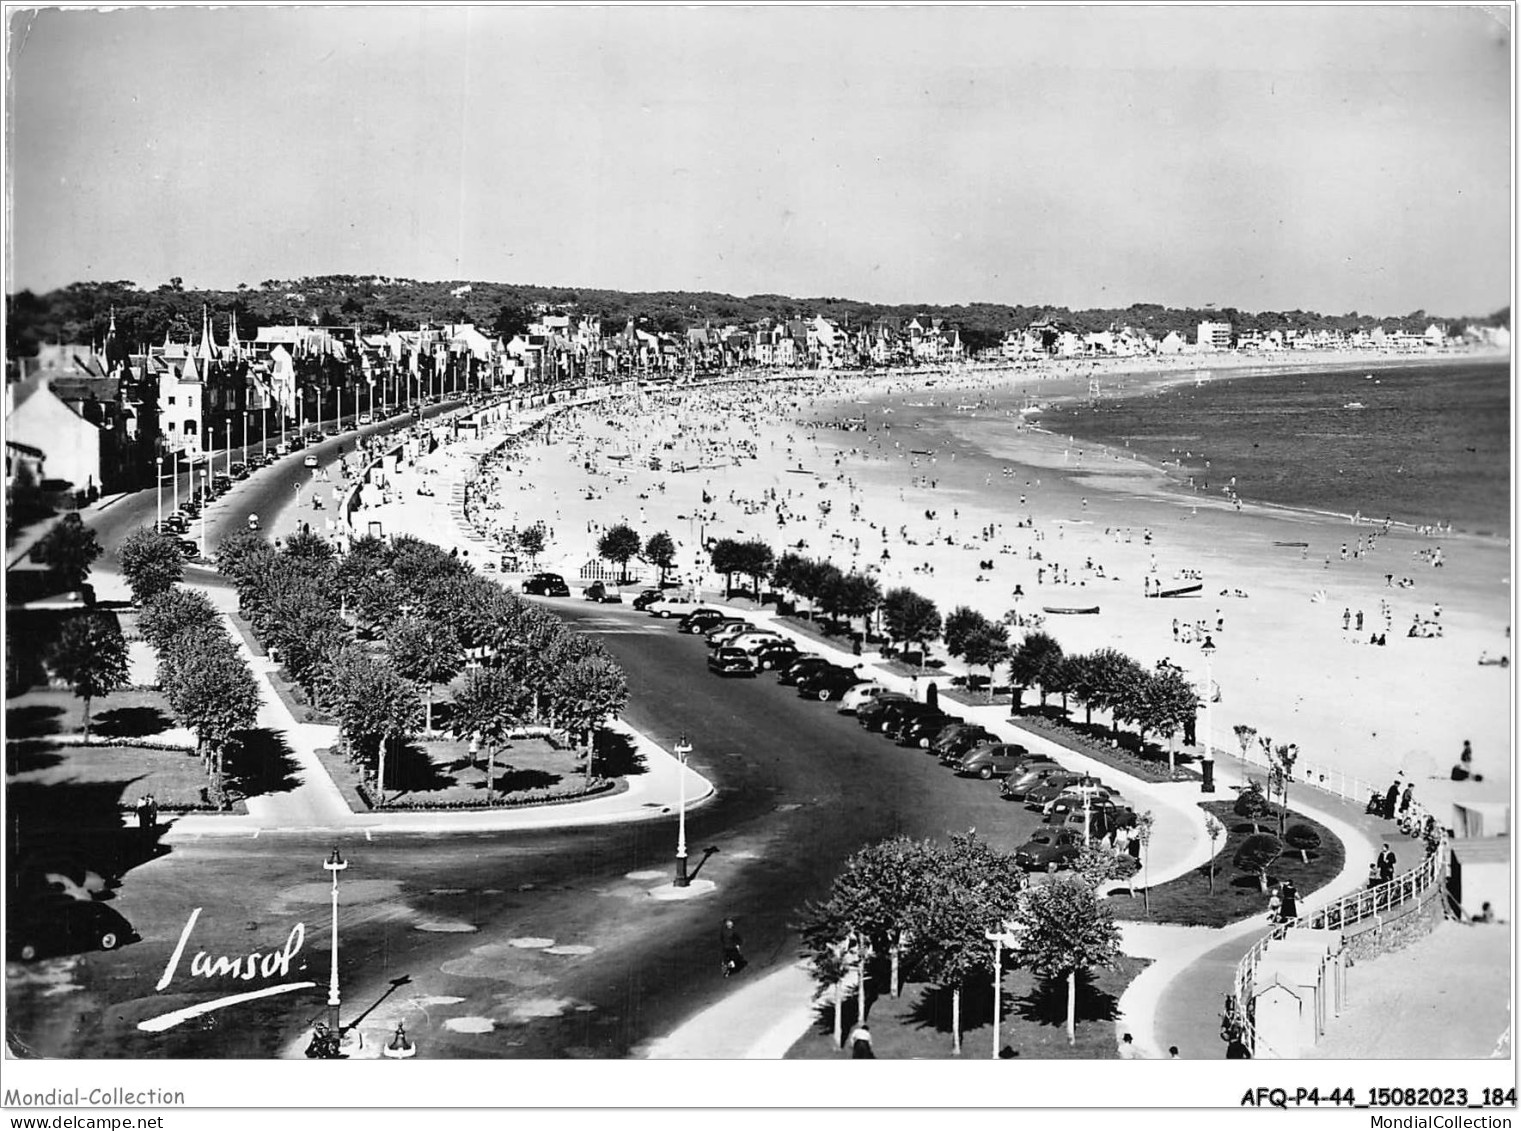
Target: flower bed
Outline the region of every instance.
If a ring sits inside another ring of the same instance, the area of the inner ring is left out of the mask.
[[[569,802],[603,794],[625,786],[623,782],[598,778],[588,786],[567,787],[560,790],[537,790],[490,799],[485,798],[465,800],[429,800],[425,798],[410,798],[402,800],[390,800],[378,806],[366,785],[361,783],[354,787],[356,793],[369,809],[384,812],[405,811],[419,812],[436,811],[465,811],[528,807]]]
[[[1088,733],[1076,724],[1056,720],[1046,716],[1031,713],[1013,716],[1010,721],[1019,727],[1040,735],[1074,752],[1079,753],[1144,781],[1159,782],[1199,779],[1200,775],[1191,768],[1181,764],[1186,755],[1178,754],[1176,767],[1170,774],[1166,761],[1144,757],[1122,746],[1116,747],[1112,740]]]

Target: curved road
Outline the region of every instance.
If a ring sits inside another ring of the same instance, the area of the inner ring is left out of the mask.
[[[718,928],[726,914],[738,919],[753,976],[797,958],[795,924],[806,901],[823,896],[843,860],[863,844],[897,833],[938,838],[972,827],[1001,848],[1019,843],[1039,818],[1000,799],[993,784],[955,778],[926,753],[895,746],[824,703],[806,702],[770,677],[728,681],[707,673],[703,639],[676,634],[674,624],[627,609],[562,599],[543,602],[577,628],[600,636],[629,674],[629,722],[668,748],[684,732],[693,744],[692,764],[719,787],[715,799],[687,815],[692,865],[714,846],[699,875],[717,884],[713,893],[680,903],[652,900],[647,891],[666,882],[674,864],[675,818],[615,827],[469,835],[391,835],[341,846],[351,866],[342,876],[340,962],[346,1024],[367,1009],[366,1026],[404,1020],[431,1057],[631,1056],[730,989],[719,971]],[[115,901],[143,938],[120,951],[11,968],[11,1031],[20,1048],[51,1056],[271,1056],[284,1052],[323,1011],[328,967],[328,875],[320,867],[331,845],[322,836],[265,834],[256,839],[179,841],[125,877]],[[249,1003],[154,1035],[137,1030],[138,1021],[248,984],[192,975],[193,956],[266,954],[284,944],[298,921],[306,936],[289,978],[318,982],[315,988]],[[265,471],[245,482],[224,508],[224,525],[277,500],[285,476]],[[144,501],[132,498],[107,509],[96,529],[125,531],[143,521]],[[189,914],[203,908],[170,985],[156,990]],[[62,976],[82,992],[47,994]],[[550,954],[544,939],[571,950]],[[317,449],[334,456],[336,439]]]

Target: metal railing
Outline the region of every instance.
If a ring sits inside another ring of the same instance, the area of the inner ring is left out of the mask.
[[[1447,840],[1445,830],[1437,823],[1438,844],[1418,866],[1382,884],[1349,894],[1305,913],[1292,921],[1277,924],[1247,952],[1237,966],[1234,992],[1242,1020],[1242,1030],[1247,1046],[1255,1057],[1258,1051],[1253,1022],[1256,974],[1263,957],[1274,942],[1283,938],[1291,928],[1343,931],[1360,922],[1381,920],[1385,914],[1422,896],[1440,885],[1446,871]],[[1411,820],[1420,828],[1429,814],[1416,806]]]

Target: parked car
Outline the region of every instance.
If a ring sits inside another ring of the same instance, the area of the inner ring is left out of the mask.
[[[678,632],[693,634],[703,634],[719,623],[729,618],[726,612],[710,608],[697,608],[683,616],[678,625]],[[656,605],[657,610],[662,606]],[[663,615],[657,612],[656,615]]]
[[[704,633],[708,647],[712,648],[727,645],[735,638],[751,629],[750,622],[740,619],[727,619],[719,622]]]
[[[1134,827],[1137,822],[1137,815],[1133,809],[1125,805],[1110,802],[1103,804],[1093,804],[1085,811],[1082,806],[1050,814],[1043,819],[1043,825],[1069,827],[1083,830],[1086,821],[1088,834],[1094,837],[1105,837],[1114,829]]]
[[[854,686],[841,698],[838,711],[843,714],[853,714],[863,705],[884,695],[893,695],[885,685],[874,682],[864,682]],[[905,695],[904,699],[910,698]]]
[[[862,681],[862,677],[853,669],[836,666],[819,670],[802,678],[797,685],[800,696],[824,702],[841,697],[852,687]]]
[[[997,738],[980,725],[962,722],[947,728],[936,736],[930,747],[930,751],[938,757],[954,756],[958,759],[976,746],[985,742],[996,742]]]
[[[731,640],[732,646],[740,648],[753,656],[766,646],[787,639],[780,634],[770,630],[755,630],[741,633]]]
[[[830,660],[820,656],[809,655],[800,657],[785,668],[779,669],[778,683],[796,686],[803,678],[815,672],[834,666]]]
[[[1052,829],[1041,828],[1036,830],[1027,841],[1016,848],[1014,854],[1016,864],[1029,871],[1046,871],[1052,863],[1061,868],[1071,864],[1082,851],[1084,840],[1081,831],[1068,828]]]
[[[25,962],[49,955],[72,954],[87,950],[112,950],[138,937],[124,917],[110,905],[91,899],[77,899],[66,895],[19,900],[9,903],[6,926],[6,947],[8,956]]]
[[[219,495],[225,493],[232,488],[232,479],[230,475],[225,473],[218,473],[213,476],[212,483],[212,490]]]
[[[621,594],[615,589],[608,589],[602,581],[598,580],[583,589],[583,599],[601,603],[622,603]]]
[[[880,696],[873,700],[858,707],[856,713],[856,720],[864,729],[881,732],[891,710],[912,705],[918,702],[910,696],[901,694],[889,694]]]
[[[1042,810],[1046,815],[1058,810],[1065,811],[1075,808],[1082,808],[1085,799],[1091,804],[1104,801],[1118,803],[1118,793],[1095,779],[1090,778],[1069,787],[1044,804]]]
[[[957,776],[975,776],[987,780],[995,776],[1003,777],[1024,769],[1030,753],[1024,747],[1017,744],[994,744],[979,746],[968,752],[954,767]]]
[[[359,416],[358,421],[359,426],[367,426],[373,423],[372,414],[368,413],[364,413]]]
[[[1057,796],[1066,788],[1082,780],[1082,775],[1071,775],[1055,774],[1027,792],[1024,799],[1028,807],[1040,808]]]
[[[556,573],[538,572],[522,583],[522,590],[525,594],[554,597],[568,597],[571,593],[562,576]]]
[[[314,469],[319,466],[319,462],[315,454],[308,454],[303,460],[303,467],[310,469]]]
[[[928,715],[944,715],[940,709],[921,702],[914,701],[906,703],[889,704],[881,720],[880,730],[886,736],[895,740],[907,724],[914,719]]]
[[[695,608],[689,613],[683,613],[675,626],[676,632],[691,632],[695,635],[701,635],[721,620],[728,620],[730,615],[720,608],[704,608]],[[656,616],[666,616],[662,612],[663,604],[657,604],[650,611]]]
[[[924,715],[909,720],[898,732],[897,739],[900,745],[922,749],[928,749],[939,734],[952,726],[964,723],[963,718],[945,713],[937,715]]]
[[[702,605],[697,602],[659,592],[656,599],[645,606],[645,611],[662,619],[683,618],[698,611],[708,614],[726,615],[723,611]]]
[[[229,472],[231,479],[239,481],[246,478],[250,472],[250,468],[248,464],[243,462],[234,462],[230,467]]]
[[[781,670],[803,656],[793,641],[782,639],[763,646],[753,655],[762,670]]]
[[[754,661],[749,655],[738,649],[730,647],[719,647],[708,656],[707,663],[709,670],[721,675],[731,675],[754,676],[759,673]]]
[[[645,589],[632,599],[631,605],[636,610],[645,611],[653,604],[661,600],[662,594],[659,590],[651,589]]]
[[[1058,785],[1057,793],[1063,787],[1081,780],[1082,775],[1068,771],[1054,763],[1029,766],[1019,776],[1004,782],[1000,789],[1000,795],[1006,799],[1015,800],[1027,800],[1032,791],[1052,781],[1056,781]]]

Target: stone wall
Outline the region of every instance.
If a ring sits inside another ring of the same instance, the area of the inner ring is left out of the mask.
[[[1422,897],[1400,908],[1393,917],[1384,917],[1380,924],[1372,920],[1357,925],[1362,929],[1345,934],[1345,954],[1349,966],[1402,948],[1429,934],[1444,917],[1443,887],[1438,885],[1423,893]]]

